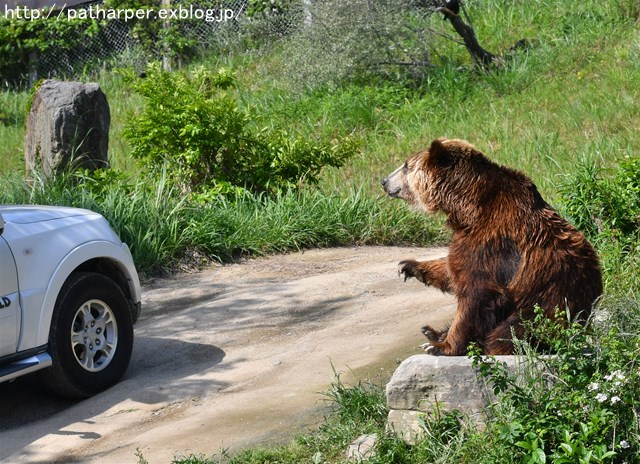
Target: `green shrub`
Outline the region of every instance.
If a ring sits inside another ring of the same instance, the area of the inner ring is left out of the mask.
[[[562,190],[566,212],[570,215],[577,227],[593,237],[604,230],[616,236],[629,238],[636,237],[640,224],[640,158],[630,158],[621,162],[611,176],[605,176],[605,171],[592,164],[582,164],[577,171],[568,181]]]
[[[292,136],[282,129],[258,129],[253,122],[257,117],[248,110],[241,109],[231,89],[235,82],[233,74],[227,69],[223,68],[214,73],[200,67],[190,74],[164,72],[157,63],[149,67],[146,78],[137,78],[130,73],[126,75],[134,90],[143,96],[145,104],[140,113],[129,118],[124,133],[132,147],[132,156],[140,160],[147,171],[158,173],[166,168],[170,175],[183,189],[202,193],[210,190],[226,192],[238,187],[257,192],[271,192],[298,187],[304,183],[315,185],[324,166],[339,167],[356,152],[355,142],[347,138],[327,143],[319,143]]]
[[[640,338],[636,335],[623,334],[614,328],[598,338],[580,325],[550,320],[539,310],[536,319],[527,326],[532,338],[554,348],[554,356],[540,357],[525,342],[519,346],[525,364],[516,369],[517,373],[510,372],[506,365],[490,356],[482,356],[479,351],[471,351],[474,364],[488,380],[500,399],[491,410],[487,433],[493,443],[492,452],[499,454],[501,450],[511,450],[510,462],[537,463],[570,463],[633,462],[638,450],[638,421],[635,413],[640,401],[640,377],[637,372],[637,364],[640,357]],[[493,455],[487,462],[505,462]]]
[[[58,12],[51,13],[47,10],[31,10],[25,11],[23,6],[18,6],[13,9],[5,3],[2,13],[7,9],[7,15],[0,18],[0,83],[13,86],[25,84],[30,71],[35,69],[39,56],[55,51],[71,52],[76,47],[84,42],[92,40],[98,33],[100,24],[95,20],[58,18]]]
[[[640,277],[637,272],[638,264],[640,260],[640,158],[627,158],[618,165],[616,169],[605,170],[592,163],[582,163],[561,189],[564,210],[578,228],[587,234],[599,251],[605,284],[605,295],[609,298],[634,298],[640,293]],[[627,308],[614,305],[614,312],[628,312]]]

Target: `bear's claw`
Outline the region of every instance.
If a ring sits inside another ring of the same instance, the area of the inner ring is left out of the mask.
[[[426,354],[437,356],[442,355],[443,353],[441,349],[434,346],[430,346],[425,349]]]
[[[404,260],[399,262],[398,267],[398,273],[400,276],[404,276],[404,282],[406,282],[409,278],[413,277],[417,278],[416,269],[418,262],[414,260]]]

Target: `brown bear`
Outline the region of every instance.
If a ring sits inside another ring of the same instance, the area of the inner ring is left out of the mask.
[[[440,138],[433,141],[428,150],[417,153],[381,182],[388,196],[401,199],[430,213],[442,211],[449,217],[447,223],[453,233],[447,258],[429,261],[404,260],[399,263],[399,272],[405,279],[414,277],[423,283],[455,295],[459,304],[450,328],[439,331],[425,325],[423,332],[429,341],[427,351],[432,354],[465,355],[469,342],[476,342],[487,355],[513,354],[512,334],[524,336],[521,320],[534,318],[534,305],[540,306],[547,317],[554,318],[557,310],[568,311],[573,320],[584,322],[602,291],[602,278],[597,254],[584,235],[562,218],[542,197],[529,177],[518,171],[496,164],[466,141]]]

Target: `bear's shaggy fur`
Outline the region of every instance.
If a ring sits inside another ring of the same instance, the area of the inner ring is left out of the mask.
[[[477,342],[486,354],[513,354],[512,330],[518,337],[524,335],[520,320],[533,318],[535,305],[540,305],[547,317],[554,318],[557,310],[568,310],[573,320],[585,321],[602,291],[602,279],[597,254],[581,232],[570,225],[550,206],[545,202],[530,179],[518,171],[495,164],[466,141],[441,139],[433,140],[429,149],[418,153],[381,182],[390,197],[400,198],[431,213],[442,211],[448,216],[448,224],[453,232],[448,258],[430,261],[400,261],[399,271],[406,279],[411,277],[457,296],[458,306],[450,329],[439,331],[427,326],[422,331],[431,343],[427,351],[433,354],[464,355],[470,342]]]

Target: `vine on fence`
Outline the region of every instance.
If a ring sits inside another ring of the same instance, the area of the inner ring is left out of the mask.
[[[0,80],[11,85],[18,85],[26,79],[25,70],[34,70],[39,56],[47,53],[54,49],[66,51],[70,51],[93,37],[98,33],[100,25],[98,21],[87,19],[60,20],[43,17],[26,19],[5,17],[0,19]]]
[[[113,63],[117,67],[129,64],[141,72],[150,62],[162,59],[180,63],[193,57],[200,49],[215,50],[227,50],[230,43],[241,41],[246,34],[255,45],[256,33],[264,38],[273,34],[280,36],[293,28],[300,18],[294,12],[298,0],[283,0],[264,2],[260,0],[166,0],[105,0],[97,3],[84,4],[63,11],[17,9],[5,11],[6,17],[0,17],[0,84],[15,86],[31,85],[39,78],[45,78],[76,75],[96,66],[107,66]],[[189,15],[162,17],[159,13],[160,9],[181,10]]]

